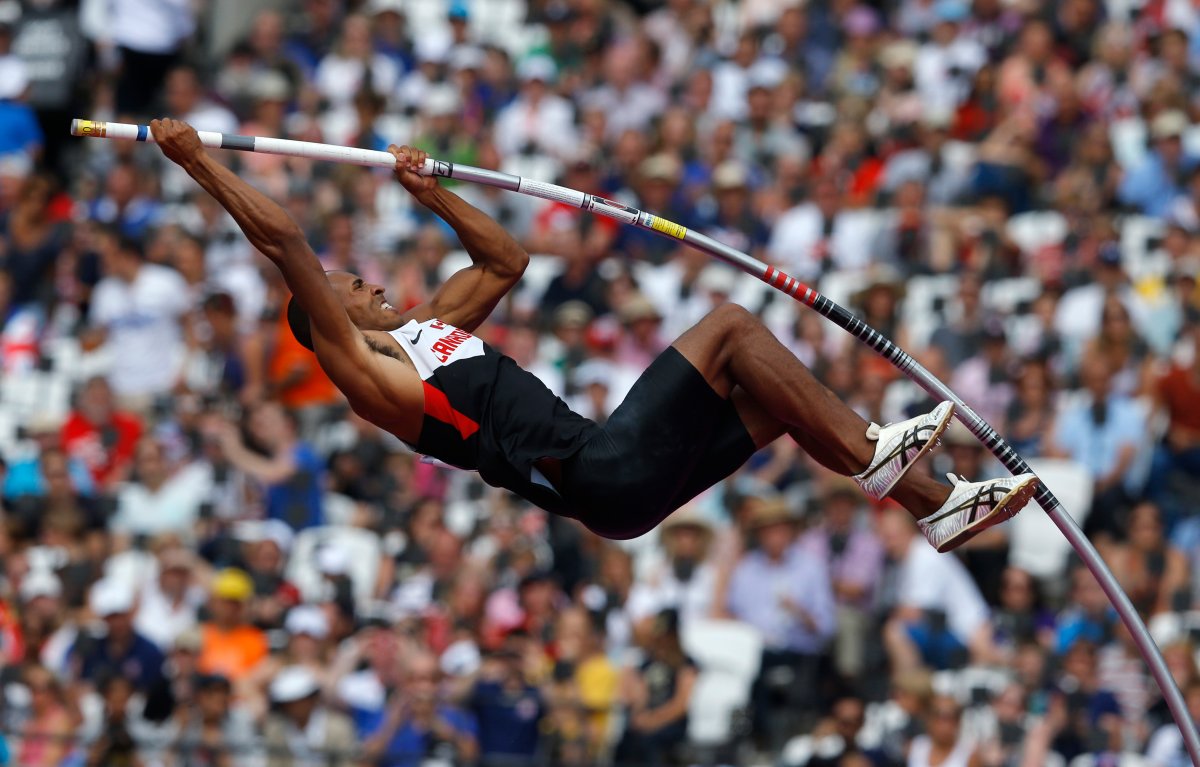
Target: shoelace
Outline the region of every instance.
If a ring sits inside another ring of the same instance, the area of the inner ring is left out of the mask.
[[[963,483],[968,483],[968,480],[964,477],[960,475],[956,475],[952,472],[948,472],[946,475],[952,486],[957,487],[958,484]]]

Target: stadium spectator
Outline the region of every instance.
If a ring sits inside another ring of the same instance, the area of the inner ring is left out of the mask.
[[[34,767],[50,767],[61,764],[72,752],[70,738],[75,722],[64,698],[64,694],[58,679],[48,670],[35,664],[26,668],[23,675],[23,682],[30,695],[29,718],[24,728],[23,736],[14,750],[16,764]]]
[[[173,723],[176,733],[169,747],[172,752],[183,755],[185,762],[219,764],[224,761],[233,767],[241,767],[252,764],[256,747],[253,722],[234,701],[231,683],[220,675],[204,675],[196,680],[195,704],[179,707]]]
[[[112,387],[104,377],[94,377],[84,383],[76,398],[76,406],[63,426],[61,434],[62,447],[69,456],[84,463],[90,471],[93,480],[99,488],[110,491],[130,475],[135,449],[143,432],[142,420],[132,413],[117,408]]]
[[[118,536],[151,536],[163,533],[172,533],[182,536],[189,536],[200,513],[200,507],[211,491],[211,476],[200,464],[194,463],[176,468],[170,466],[163,446],[155,437],[143,437],[135,448],[130,480],[118,491],[116,513],[109,521],[110,530]]]
[[[992,617],[995,628],[995,640],[998,647],[1014,652],[1022,643],[1035,642],[1045,647],[1051,644],[1054,625],[1052,613],[1046,608],[1041,586],[1031,574],[1017,567],[1009,565],[1003,572],[1000,581],[998,602]]]
[[[1070,458],[1088,468],[1094,483],[1094,500],[1086,523],[1089,531],[1118,537],[1131,498],[1136,496],[1140,472],[1137,459],[1145,444],[1142,409],[1129,397],[1112,391],[1113,372],[1107,358],[1097,355],[1084,358],[1080,366],[1080,378],[1086,397],[1073,406],[1062,409],[1054,426],[1047,454]]]
[[[1126,204],[1150,215],[1165,217],[1176,198],[1183,195],[1182,180],[1195,164],[1195,160],[1187,154],[1182,142],[1182,135],[1189,126],[1189,120],[1185,114],[1176,110],[1166,110],[1155,116],[1148,126],[1152,147],[1141,164],[1129,171],[1122,180],[1118,193],[1119,199]]]
[[[249,435],[261,453],[249,448],[243,440],[236,426],[229,421],[213,420],[209,426],[212,434],[217,438],[231,463],[262,486],[267,519],[284,521],[295,530],[321,525],[324,521],[322,508],[321,485],[322,466],[311,446],[299,438],[293,416],[278,403],[264,402],[255,406],[248,419]]]
[[[839,767],[856,755],[865,755],[859,744],[859,737],[865,721],[865,703],[856,697],[843,697],[833,703],[829,716],[815,726],[811,735],[794,739],[785,746],[782,756],[782,764],[786,767]]]
[[[557,76],[557,67],[551,58],[541,55],[533,55],[520,62],[516,68],[521,87],[516,99],[496,116],[493,137],[502,156],[514,157],[541,151],[555,157],[565,157],[577,144],[575,131],[573,127],[574,111],[570,103],[551,90]]]
[[[675,512],[664,523],[661,529],[662,543],[666,559],[633,588],[630,608],[638,619],[672,608],[679,613],[681,625],[686,625],[691,619],[711,617],[716,607],[713,603],[717,574],[715,565],[709,558],[714,531],[713,527],[696,507]]]
[[[164,656],[154,643],[136,631],[134,624],[135,593],[133,587],[116,576],[109,576],[92,586],[88,606],[93,616],[103,621],[104,629],[100,635],[82,631],[73,645],[69,662],[73,678],[94,685],[108,676],[120,676],[129,679],[135,690],[145,692],[162,678]]]
[[[892,667],[898,670],[910,670],[926,664],[933,668],[946,668],[960,665],[965,657],[984,662],[993,656],[994,648],[987,606],[967,571],[956,558],[938,556],[932,547],[918,538],[911,517],[890,510],[879,519],[881,541],[893,567],[884,580],[893,580],[894,609],[887,622],[884,637]]]
[[[827,658],[827,647],[836,629],[836,611],[828,568],[794,548],[798,519],[784,500],[765,502],[752,512],[749,522],[749,531],[758,546],[742,554],[730,578],[723,613],[759,629],[764,641],[761,669],[755,688],[755,714],[764,728],[770,720],[769,713],[783,699],[789,707],[807,712],[814,710],[820,701],[820,674]]]
[[[1150,502],[1141,502],[1129,512],[1125,533],[1120,543],[1114,544],[1106,553],[1110,566],[1128,595],[1142,614],[1149,616],[1190,607],[1186,587],[1190,580],[1189,564],[1184,553],[1168,543],[1164,536],[1164,522],[1160,509]]]
[[[114,673],[104,676],[99,686],[99,692],[103,702],[102,721],[99,736],[89,746],[87,760],[87,765],[127,764],[135,759],[139,749],[131,731],[131,712],[134,692],[132,680]]]
[[[41,154],[44,142],[44,135],[33,110],[27,101],[30,79],[27,65],[12,50],[14,30],[11,19],[0,25],[0,125],[4,130],[4,137],[0,144],[0,160],[9,165],[9,172],[20,178],[27,177]]]
[[[679,614],[673,610],[665,610],[640,628],[643,633],[647,658],[639,670],[629,669],[623,679],[621,697],[628,713],[624,736],[617,746],[616,759],[654,766],[673,763],[677,749],[687,740],[688,706],[697,678],[696,663],[684,652],[679,633]]]
[[[1189,758],[1185,752],[1181,730],[1173,724],[1165,724],[1153,733],[1149,741],[1145,754],[1151,767],[1171,767],[1178,764],[1186,764]],[[1193,682],[1184,689],[1185,699],[1189,715],[1195,720],[1200,720],[1200,684]]]
[[[1200,477],[1200,422],[1194,409],[1188,405],[1200,392],[1200,354],[1194,353],[1190,365],[1176,363],[1157,381],[1157,398],[1168,419],[1168,424],[1164,447],[1170,470],[1194,481]],[[1200,323],[1195,323],[1188,330],[1194,348],[1200,348]]]
[[[134,240],[122,239],[114,246],[101,252],[103,277],[93,291],[89,312],[93,343],[104,344],[113,356],[113,364],[109,376],[113,391],[123,406],[139,414],[148,415],[156,397],[167,393],[175,383],[182,351],[180,318],[191,309],[184,301],[187,291],[182,278],[171,268],[145,262],[141,246]]]
[[[864,657],[867,626],[884,566],[884,553],[878,537],[864,522],[861,494],[856,486],[847,484],[839,476],[829,476],[820,499],[820,522],[804,534],[797,543],[797,556],[815,559],[826,567],[836,605],[837,627],[833,655],[835,669],[845,677],[856,678],[864,669]]]
[[[480,753],[480,764],[486,767],[500,767],[511,764],[516,760],[529,760],[538,753],[540,724],[545,714],[545,703],[539,690],[526,677],[519,641],[508,641],[505,647],[486,660],[478,679],[474,684],[467,699],[467,708],[475,715],[478,725],[478,738]]]
[[[203,601],[203,590],[197,581],[199,564],[189,550],[168,539],[161,542],[156,556],[157,576],[147,579],[140,590],[134,625],[138,632],[152,641],[165,653],[174,646],[179,636],[195,628],[199,608]]]
[[[223,675],[236,685],[246,679],[268,654],[268,642],[265,634],[247,622],[248,604],[254,596],[254,584],[245,572],[234,568],[227,568],[216,573],[210,585],[209,620],[201,625],[202,643],[197,667],[201,673]]]
[[[1115,617],[1099,585],[1092,574],[1083,565],[1074,568],[1071,574],[1071,592],[1068,602],[1059,613],[1055,631],[1054,650],[1059,654],[1064,654],[1078,641],[1091,641],[1094,645],[1108,643],[1114,636]]]
[[[383,720],[366,741],[366,751],[377,764],[399,767],[422,764],[429,759],[447,760],[451,763],[472,762],[478,757],[479,748],[476,724],[472,716],[447,704],[439,693],[440,672],[435,658],[427,653],[408,657],[404,686],[394,692]]]
[[[937,695],[930,701],[925,718],[926,733],[913,738],[907,762],[910,767],[932,767],[936,765],[966,765],[976,763],[975,745],[962,735],[962,710],[958,702],[950,695]]]
[[[43,570],[34,570],[23,577],[18,591],[21,603],[21,626],[22,638],[27,648],[27,657],[35,658],[39,664],[60,678],[66,677],[68,656],[78,632],[78,628],[64,609],[62,581],[53,573]]]
[[[352,722],[343,714],[326,706],[320,701],[320,684],[308,669],[293,666],[282,669],[270,684],[270,698],[276,709],[267,719],[264,725],[264,745],[267,752],[267,767],[288,767],[310,763],[315,760],[339,767],[351,767],[361,749],[356,742]]]
[[[1082,753],[1120,753],[1121,724],[1120,707],[1116,698],[1111,691],[1102,687],[1098,675],[1098,654],[1096,646],[1085,639],[1072,644],[1062,660],[1061,673],[1055,683],[1047,716],[1057,731],[1054,741],[1054,749],[1059,753],[1072,758]]]

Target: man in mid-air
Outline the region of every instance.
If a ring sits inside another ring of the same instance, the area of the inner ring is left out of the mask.
[[[622,539],[644,534],[697,494],[733,473],[756,451],[786,433],[823,466],[854,479],[871,499],[892,498],[905,507],[937,550],[946,551],[1018,512],[1035,493],[1037,478],[1030,473],[972,484],[952,475],[948,486],[910,468],[935,445],[953,415],[953,403],[945,402],[926,415],[883,427],[865,422],[819,382],[753,315],[733,304],[718,307],[657,358],[602,427],[572,411],[539,380],[472,334],[523,275],[529,257],[501,226],[429,177],[417,174],[427,157],[423,151],[392,146],[398,180],[409,193],[452,227],[474,263],[451,276],[426,303],[402,313],[388,303],[383,289],[347,272],[325,272],[297,225],[280,206],[210,157],[189,124],[164,119],[150,125],[162,152],[186,171],[232,215],[251,243],[280,269],[293,295],[287,314],[296,337],[310,349],[356,413],[403,440],[417,452],[478,474],[490,485],[508,489],[552,513],[575,518],[601,536]]]

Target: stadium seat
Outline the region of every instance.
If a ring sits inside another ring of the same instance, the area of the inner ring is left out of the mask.
[[[326,597],[325,585],[317,564],[318,552],[323,548],[333,548],[341,551],[347,564],[347,574],[352,582],[355,599],[360,603],[369,600],[375,587],[381,553],[381,545],[377,535],[361,528],[324,526],[303,530],[296,535],[286,571],[287,578],[300,590],[306,601],[312,601]]]
[[[717,620],[692,620],[684,624],[682,635],[684,648],[700,667],[700,673],[689,707],[689,740],[699,746],[713,746],[727,743],[733,735],[732,721],[735,713],[748,704],[752,685],[759,672],[762,649],[762,637],[756,629],[737,621]]]
[[[1031,302],[1041,294],[1043,287],[1039,279],[1032,277],[1013,278],[990,281],[983,286],[982,293],[982,301],[990,310],[1008,315],[1018,313],[1018,309],[1024,304]]]
[[[1060,577],[1065,571],[1071,550],[1070,545],[1047,514],[1036,504],[1031,504],[1008,525],[1011,543],[1010,563],[1027,571],[1038,579],[1050,579]],[[1084,465],[1068,460],[1039,458],[1028,461],[1033,470],[1060,501],[1072,518],[1081,525],[1086,520],[1092,502],[1093,486],[1090,474]]]
[[[1068,226],[1066,218],[1056,211],[1032,211],[1012,216],[1007,223],[1007,234],[1025,255],[1033,254],[1045,247],[1061,243],[1067,234]]]
[[[1135,168],[1141,164],[1146,155],[1147,147],[1147,129],[1144,121],[1139,116],[1130,118],[1116,119],[1111,123],[1109,136],[1114,156],[1119,166],[1126,170]]]
[[[958,278],[952,275],[914,277],[909,279],[906,285],[906,294],[901,309],[902,321],[907,329],[911,348],[918,349],[926,346],[930,337],[944,319],[944,313],[941,307],[951,300],[958,288]]]
[[[1161,219],[1146,216],[1133,215],[1122,217],[1119,227],[1121,250],[1124,266],[1131,277],[1135,280],[1148,276],[1165,274],[1169,266],[1169,259],[1154,256],[1155,244],[1163,235],[1164,225]]]
[[[517,301],[523,306],[534,308],[538,306],[541,298],[549,284],[560,272],[562,268],[562,262],[558,257],[547,255],[531,255],[528,266],[517,289]]]

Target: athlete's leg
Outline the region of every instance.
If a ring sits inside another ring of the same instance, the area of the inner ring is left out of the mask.
[[[751,419],[747,426],[757,443],[783,429],[819,463],[845,476],[864,470],[875,454],[875,443],[866,436],[868,424],[834,395],[748,311],[730,303],[717,309],[676,341],[674,347],[692,364],[719,395],[729,397],[737,386],[747,392],[752,403],[734,402]],[[949,495],[949,488],[919,472],[907,473],[890,495],[917,517],[924,517],[940,507]],[[777,423],[773,426],[763,418],[764,414]]]

